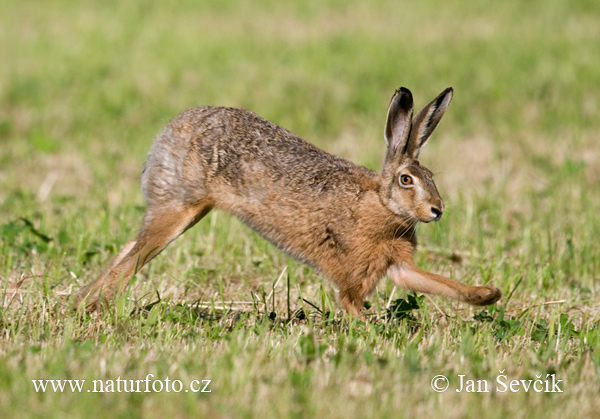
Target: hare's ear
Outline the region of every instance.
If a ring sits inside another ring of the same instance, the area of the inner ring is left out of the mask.
[[[453,88],[447,88],[432,101],[417,113],[412,122],[412,128],[408,142],[406,152],[408,156],[414,159],[418,158],[420,150],[427,142],[447,109],[453,96]]]
[[[396,91],[391,100],[388,111],[384,133],[386,142],[388,147],[387,152],[387,158],[391,158],[399,153],[404,153],[411,129],[413,110],[413,100],[411,92],[407,89],[402,87]]]

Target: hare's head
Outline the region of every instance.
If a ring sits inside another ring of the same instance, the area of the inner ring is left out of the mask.
[[[398,216],[421,222],[439,221],[444,210],[444,204],[435,185],[432,172],[420,164],[418,158],[421,147],[425,145],[444,114],[452,98],[452,88],[447,88],[435,99],[423,108],[413,117],[413,101],[411,92],[407,89],[401,88],[395,92],[389,107],[385,129],[385,138],[388,146],[383,170],[380,197],[384,205]]]

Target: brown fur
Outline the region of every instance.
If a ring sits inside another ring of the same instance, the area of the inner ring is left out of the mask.
[[[88,309],[99,309],[103,300],[109,300],[125,289],[132,276],[171,242],[201,219],[213,208],[219,208],[235,215],[280,249],[319,270],[338,287],[342,306],[351,314],[360,314],[364,298],[386,273],[398,286],[417,291],[443,295],[478,305],[492,304],[500,298],[501,292],[493,287],[466,286],[448,278],[422,271],[412,262],[416,246],[415,223],[440,220],[444,207],[430,172],[417,161],[420,149],[426,143],[450,102],[453,90],[447,89],[412,118],[412,94],[402,87],[395,94],[390,104],[385,132],[388,147],[382,175],[322,151],[286,130],[246,110],[218,107],[205,107],[190,109],[174,119],[157,137],[143,169],[142,188],[148,207],[138,238],[127,244],[94,282],[82,289],[77,296],[78,304],[84,301]],[[410,176],[412,184],[402,185],[399,181],[403,175]]]

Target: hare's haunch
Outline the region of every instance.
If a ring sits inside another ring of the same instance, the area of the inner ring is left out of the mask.
[[[385,274],[400,287],[421,292],[443,295],[476,305],[491,305],[500,299],[502,293],[494,286],[468,286],[448,278],[420,270],[412,261],[416,246],[415,226],[419,222],[439,221],[444,211],[444,204],[434,183],[432,173],[418,162],[419,151],[429,139],[450,103],[453,91],[449,87],[413,117],[413,99],[409,90],[401,88],[395,92],[389,107],[385,128],[387,151],[381,175],[327,153],[286,130],[246,110],[218,107],[203,107],[188,110],[177,117],[157,136],[143,170],[142,187],[148,206],[138,237],[125,245],[97,279],[79,292],[77,301],[93,311],[126,288],[132,276],[171,242],[202,219],[211,209],[218,208],[234,214],[277,247],[317,269],[337,286],[342,306],[353,315],[360,315],[364,298]]]

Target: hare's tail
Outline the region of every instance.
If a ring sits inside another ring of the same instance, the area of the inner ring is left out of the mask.
[[[144,219],[141,232],[136,239],[127,243],[103,271],[96,280],[85,287],[77,294],[75,302],[77,307],[83,302],[89,311],[101,309],[102,300],[111,300],[118,294],[124,291],[132,278],[143,266],[162,251],[167,245],[194,225],[210,211],[212,206],[205,201],[192,207],[177,208],[173,206],[163,207],[158,211],[149,210]]]

